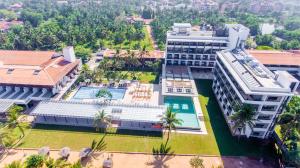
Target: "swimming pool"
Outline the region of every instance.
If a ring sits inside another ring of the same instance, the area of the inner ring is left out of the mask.
[[[192,98],[188,97],[182,97],[168,96],[164,98],[164,103],[166,106],[171,108],[172,112],[178,113],[176,115],[177,118],[183,120],[182,125],[179,125],[179,128],[180,127],[199,128],[199,124],[197,119],[197,115],[196,115],[194,106]]]
[[[73,100],[88,99],[95,99],[97,98],[96,95],[97,94],[99,90],[104,89],[106,88],[96,87],[87,87],[83,86],[79,88],[79,89],[76,93],[72,98]],[[126,89],[114,88],[107,88],[107,89],[112,95],[112,99],[123,99],[124,95],[125,95]]]

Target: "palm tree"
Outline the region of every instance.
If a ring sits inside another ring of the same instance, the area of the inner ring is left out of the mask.
[[[13,162],[9,164],[4,166],[4,168],[24,168],[24,164],[19,160],[17,161],[13,161]]]
[[[299,132],[300,128],[300,97],[294,96],[288,104],[286,108],[284,113],[280,116],[279,121],[280,126],[281,124],[281,131],[283,135],[282,142],[283,140],[283,143],[287,141],[290,138],[288,138],[295,129]]]
[[[79,155],[81,160],[82,159],[83,159],[88,157],[92,155],[93,155],[94,152],[100,152],[105,150],[106,148],[105,138],[106,134],[97,142],[96,140],[93,140],[91,146],[87,148],[83,148],[80,153]]]
[[[109,98],[111,101],[112,97],[112,93],[107,89],[102,89],[98,91],[96,95],[96,97],[101,98]]]
[[[24,124],[23,124],[18,120],[20,115],[20,112],[23,111],[23,108],[19,106],[16,105],[14,106],[10,109],[8,113],[8,117],[7,124],[9,128],[18,128],[22,134],[22,136],[23,138],[25,134],[24,131]]]
[[[168,129],[167,139],[166,143],[168,143],[171,130],[175,130],[176,129],[176,125],[181,125],[183,121],[183,120],[176,118],[176,113],[173,113],[170,107],[169,107],[166,112],[164,116],[162,118],[163,127],[166,129]]]
[[[69,168],[82,168],[82,166],[80,160],[78,160],[78,161],[70,165]]]
[[[70,165],[70,164],[66,162],[66,161],[62,159],[58,159],[56,160],[52,158],[49,158],[44,161],[47,168],[64,168]]]
[[[104,110],[100,111],[96,114],[96,115],[94,119],[94,125],[96,129],[97,133],[98,132],[100,128],[104,128],[104,132],[106,132],[107,127],[111,125],[111,120],[109,116],[107,116],[105,112],[104,111]]]
[[[249,104],[244,104],[241,106],[236,108],[235,112],[230,118],[233,123],[233,127],[234,133],[235,135],[237,131],[240,131],[239,136],[243,133],[245,134],[246,129],[247,125],[252,129],[254,126],[254,124],[256,113],[254,110],[253,106]]]

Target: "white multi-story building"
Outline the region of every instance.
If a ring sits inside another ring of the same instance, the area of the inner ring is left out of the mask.
[[[162,95],[191,96],[198,96],[196,86],[194,82],[194,78],[212,79],[212,69],[214,68],[216,60],[216,52],[227,49],[234,49],[245,41],[249,33],[249,29],[240,24],[228,24],[223,28],[216,31],[200,30],[196,30],[188,23],[174,23],[172,30],[167,32],[167,45],[165,55],[165,64],[163,65],[162,82]]]
[[[216,52],[227,49],[233,49],[237,46],[244,40],[246,40],[249,33],[249,29],[241,25],[237,24],[228,24],[223,28],[215,31],[201,30],[194,30],[190,23],[174,23],[172,30],[167,32],[167,41],[165,61],[166,65],[178,65],[191,67],[193,69],[195,68],[210,71],[212,70],[215,64],[216,60]]]
[[[217,59],[214,71],[213,90],[227,122],[233,134],[240,134],[240,131],[235,132],[232,128],[233,123],[231,122],[230,117],[234,112],[235,108],[240,106],[243,104],[248,104],[252,105],[257,114],[254,127],[252,130],[248,125],[246,128],[245,135],[242,131],[241,134],[248,136],[260,138],[267,138],[269,134],[273,131],[275,122],[278,116],[282,111],[284,106],[289,100],[294,93],[299,84],[298,80],[285,71],[275,71],[274,73],[269,70],[248,53],[242,49],[236,49],[232,50],[226,50],[217,52]]]

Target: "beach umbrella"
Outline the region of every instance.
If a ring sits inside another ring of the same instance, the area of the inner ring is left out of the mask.
[[[45,146],[46,147],[43,147],[38,150],[38,154],[44,156],[49,155],[50,151],[50,148]]]
[[[80,151],[79,156],[81,158],[85,158],[89,156],[89,155],[92,151],[92,149],[90,148],[84,148]]]
[[[69,147],[65,147],[61,149],[59,154],[60,154],[61,157],[65,158],[69,157],[70,153],[70,151],[71,151]]]
[[[107,159],[103,161],[103,168],[112,168],[113,164],[112,159],[108,158]]]

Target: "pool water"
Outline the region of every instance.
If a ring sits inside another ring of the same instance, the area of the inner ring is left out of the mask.
[[[199,128],[198,120],[197,119],[197,115],[196,115],[194,106],[193,101],[190,97],[182,97],[168,96],[164,98],[164,103],[166,106],[171,108],[172,112],[177,113],[176,116],[178,118],[182,120],[183,120],[182,124],[178,126],[180,127]]]
[[[76,94],[72,97],[73,100],[84,99],[97,99],[96,94],[97,94],[99,90],[103,89],[105,88],[97,87],[80,87]],[[112,95],[112,99],[123,99],[124,95],[125,95],[126,89],[112,88],[107,88],[107,89]]]

